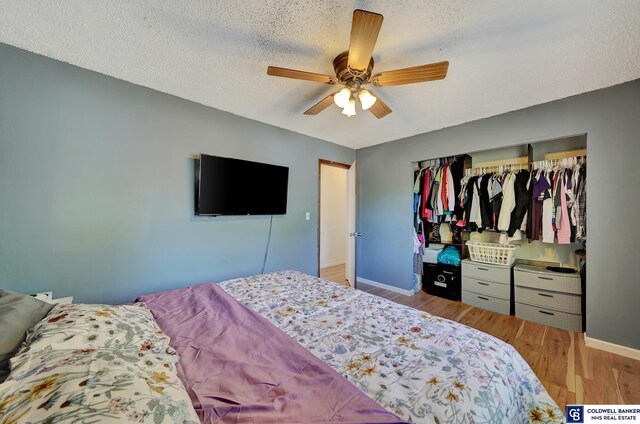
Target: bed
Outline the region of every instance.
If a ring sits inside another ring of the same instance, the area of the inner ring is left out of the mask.
[[[295,271],[283,271],[144,296],[138,299],[146,303],[182,358],[178,366],[178,374],[183,381],[201,417],[205,409],[205,420],[225,412],[220,408],[234,409],[233,398],[215,399],[209,406],[202,404],[203,394],[199,387],[205,377],[207,364],[214,364],[225,346],[207,352],[210,357],[198,364],[185,358],[195,358],[203,352],[203,344],[210,347],[214,340],[221,340],[232,345],[237,344],[233,337],[217,338],[224,332],[218,324],[209,336],[206,325],[218,318],[216,311],[235,309],[255,312],[288,335],[380,405],[399,418],[386,416],[377,410],[363,421],[385,420],[430,423],[564,423],[564,416],[528,365],[513,347],[491,336],[466,326],[365,293]],[[224,390],[220,383],[208,381],[204,385]],[[323,388],[318,393],[332,392]],[[313,382],[306,389],[313,390]],[[189,333],[187,328],[198,328]]]
[[[44,317],[27,332],[25,341],[11,360],[11,375],[0,387],[0,422],[69,422],[230,423],[331,422],[356,423],[563,423],[565,418],[530,368],[513,347],[483,332],[368,294],[292,270],[144,295],[134,305],[57,305],[39,312]]]

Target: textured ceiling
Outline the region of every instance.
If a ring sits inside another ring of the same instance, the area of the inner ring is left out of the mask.
[[[599,0],[497,0],[481,2],[474,0],[314,1],[180,0],[158,1],[136,0],[78,0],[0,1],[0,41],[69,63],[256,120],[354,148],[372,145],[438,129],[640,78],[640,0],[603,1]],[[348,48],[352,11],[357,8],[378,12],[385,18],[374,54],[376,72],[446,60],[451,61],[447,79],[420,84],[375,89],[377,93],[395,112],[380,120],[359,109],[357,115],[348,119],[333,105],[317,116],[305,116],[301,113],[333,90],[328,85],[266,76],[268,65],[332,74],[332,58]]]

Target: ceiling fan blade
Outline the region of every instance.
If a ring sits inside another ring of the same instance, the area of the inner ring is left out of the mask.
[[[306,115],[315,115],[322,111],[332,104],[334,103],[333,98],[336,93],[331,93],[306,111],[303,113]]]
[[[444,79],[447,74],[449,64],[448,60],[436,63],[384,72],[383,72],[372,77],[372,84],[383,87],[424,82],[435,80]]]
[[[382,101],[382,99],[370,90],[369,91],[372,95],[376,97],[376,101],[368,110],[376,116],[376,118],[380,119],[393,112],[392,111],[387,104]]]
[[[338,80],[332,76],[290,69],[277,67],[269,66],[267,70],[267,75],[289,78],[304,80],[323,83],[331,85],[335,84]]]
[[[349,50],[348,67],[357,72],[364,72],[367,70],[378,36],[383,20],[383,15],[358,9],[354,11],[353,16]]]

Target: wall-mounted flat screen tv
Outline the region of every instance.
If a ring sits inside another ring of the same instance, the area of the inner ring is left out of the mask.
[[[276,165],[201,154],[200,158],[197,185],[196,214],[209,216],[226,215],[281,215],[286,214],[287,204],[288,180],[289,168]]]

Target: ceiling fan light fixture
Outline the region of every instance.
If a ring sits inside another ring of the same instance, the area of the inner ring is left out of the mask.
[[[381,14],[356,9],[353,13],[349,49],[337,55],[333,60],[333,69],[335,76],[272,66],[267,67],[267,74],[272,76],[288,78],[326,84],[332,86],[333,91],[303,113],[306,115],[316,115],[329,107],[333,103],[340,107],[344,115],[351,116],[356,115],[355,104],[359,98],[363,110],[369,110],[378,120],[392,113],[391,108],[372,91],[362,89],[364,85],[371,84],[376,87],[385,87],[434,81],[446,78],[450,62],[446,61],[381,72],[374,72],[374,60],[372,56],[384,18]]]
[[[363,110],[367,110],[372,106],[374,105],[377,99],[376,97],[371,94],[368,90],[364,89],[362,89],[358,94],[362,107]]]
[[[337,106],[341,108],[345,108],[348,104],[351,96],[351,91],[349,88],[345,87],[340,91],[336,94],[334,96],[334,101]]]
[[[355,98],[350,98],[349,97],[348,102],[347,104],[341,112],[349,117],[356,115],[356,111],[355,107],[356,103]]]

